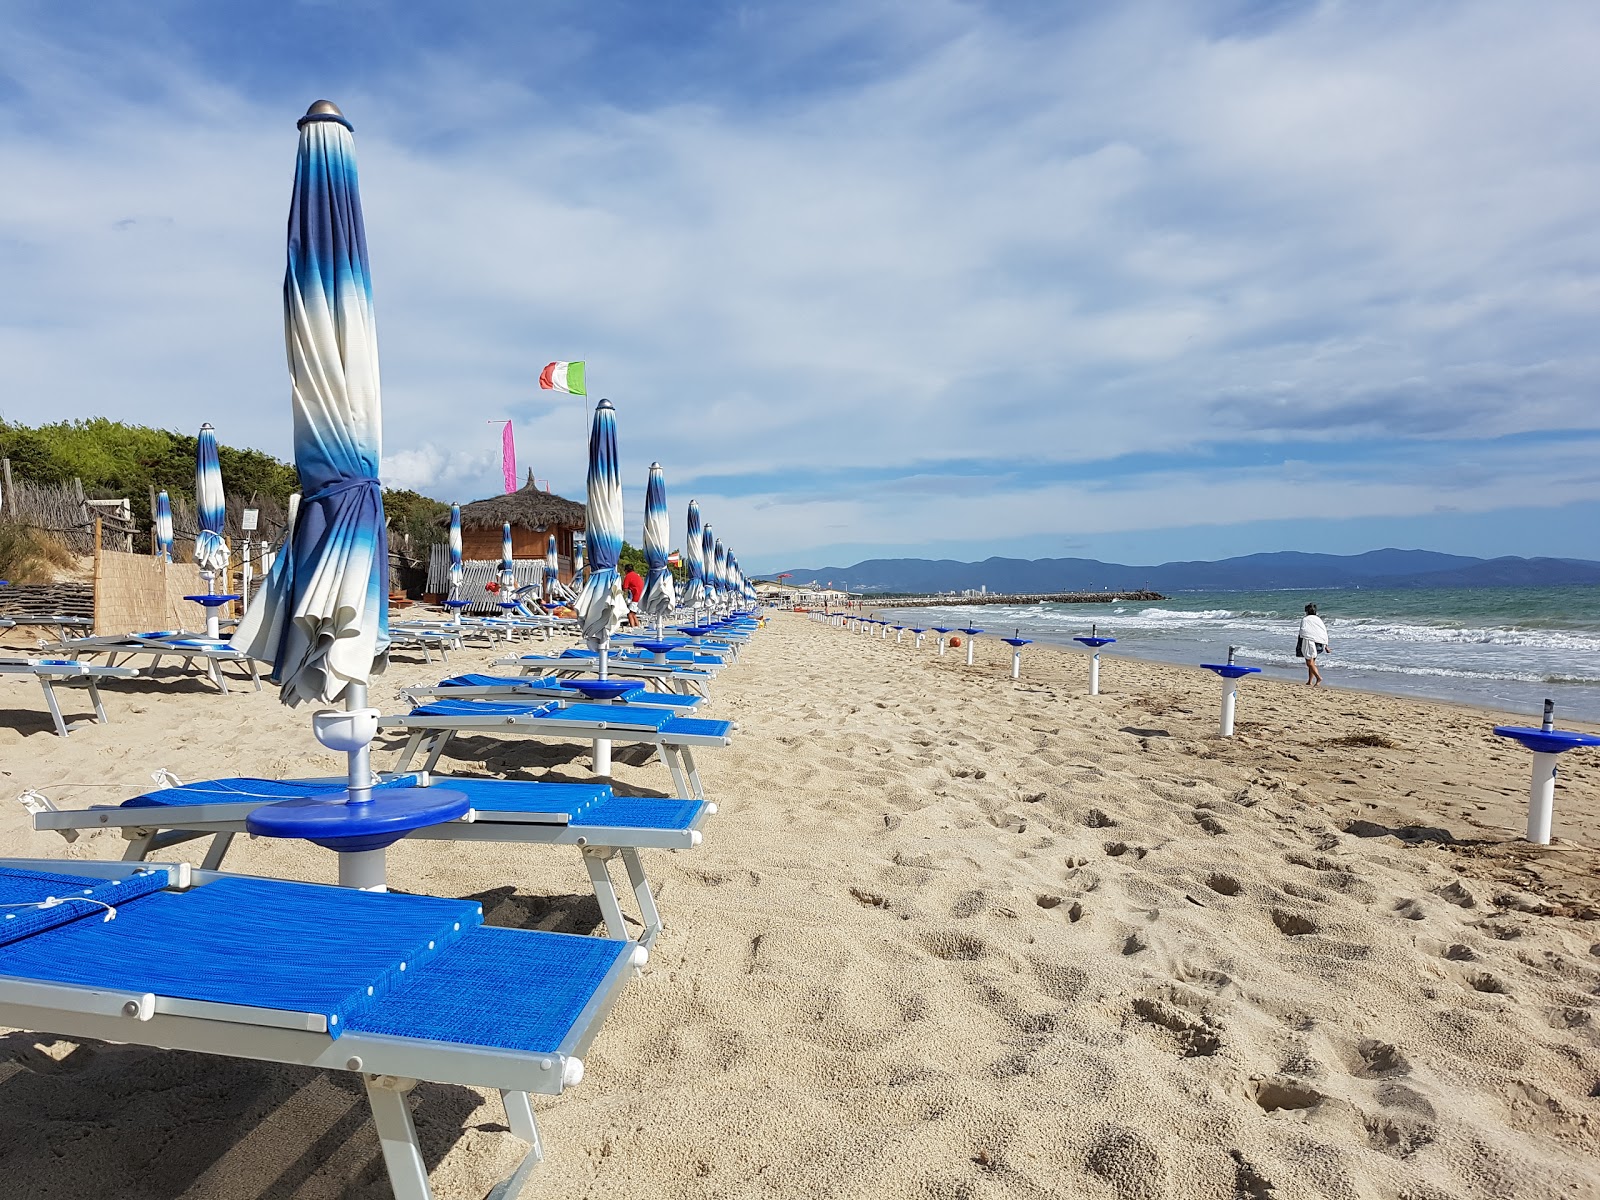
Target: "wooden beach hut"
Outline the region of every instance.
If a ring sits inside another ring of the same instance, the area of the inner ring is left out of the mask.
[[[465,561],[477,560],[498,563],[501,555],[502,526],[509,521],[512,528],[513,555],[518,560],[545,561],[548,535],[554,534],[557,541],[561,582],[570,585],[572,581],[573,536],[584,532],[586,525],[586,505],[537,487],[530,472],[528,482],[517,491],[461,505],[462,555]]]

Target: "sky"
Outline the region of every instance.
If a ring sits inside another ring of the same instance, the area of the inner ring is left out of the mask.
[[[586,359],[592,393],[617,405],[630,538],[637,541],[648,463],[662,462],[676,523],[692,496],[750,573],[874,557],[1086,556],[1140,563],[1288,549],[1349,553],[1395,544],[1468,554],[1600,557],[1600,124],[1600,7],[1586,0],[1007,2],[816,0],[806,3],[436,2],[126,3],[0,0],[0,417],[30,423],[98,415],[190,431],[210,419],[223,441],[292,456],[280,291],[297,118],[319,97],[336,101],[355,127],[383,371],[385,483],[460,502],[499,490],[499,421],[513,420],[521,466],[582,498],[586,404],[536,387],[547,361]]]

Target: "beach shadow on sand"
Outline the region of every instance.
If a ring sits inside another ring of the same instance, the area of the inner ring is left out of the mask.
[[[1169,730],[1154,728],[1145,728],[1130,726],[1120,727],[1119,731],[1134,736],[1143,738],[1156,737],[1168,737],[1172,736]]]
[[[518,893],[514,886],[507,885],[489,889],[460,898],[482,904],[485,925],[582,935],[594,934],[604,924],[600,909],[592,892],[539,896]]]
[[[387,1196],[386,1172],[361,1081],[357,1075],[194,1053],[62,1039],[46,1034],[16,1033],[0,1038],[0,1111],[8,1131],[0,1152],[5,1194],[40,1200],[76,1200],[88,1196],[114,1196],[122,1200],[285,1200],[292,1196]],[[411,1094],[423,1156],[430,1171],[442,1161],[464,1132],[481,1099],[468,1088],[423,1082]]]

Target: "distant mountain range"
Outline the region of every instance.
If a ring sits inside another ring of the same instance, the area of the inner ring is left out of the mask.
[[[789,583],[821,582],[858,592],[927,594],[985,588],[990,592],[1031,594],[1070,591],[1114,591],[1144,589],[1166,592],[1372,587],[1405,588],[1600,585],[1600,562],[1578,559],[1504,557],[1485,559],[1426,551],[1388,548],[1350,556],[1296,552],[1263,553],[1214,561],[1171,562],[1150,566],[1133,566],[1076,558],[1030,560],[994,557],[976,563],[920,559],[870,559],[852,565],[791,569]]]

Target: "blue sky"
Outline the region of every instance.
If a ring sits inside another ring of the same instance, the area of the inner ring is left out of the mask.
[[[979,558],[996,553],[1157,561],[1289,548],[1353,552],[1385,545],[1600,558],[1600,352],[1600,127],[1600,7],[1578,2],[959,4],[939,0],[788,4],[487,3],[59,4],[0,4],[0,364],[0,414],[28,422],[98,414],[191,430],[209,418],[226,441],[288,454],[290,436],[279,295],[297,116],[317,97],[336,100],[356,126],[383,364],[386,481],[454,500],[489,494],[498,482],[496,420],[515,420],[521,460],[570,496],[582,494],[583,404],[535,388],[547,360],[587,358],[593,389],[617,403],[632,536],[637,536],[647,464],[662,461],[676,518],[691,495],[751,571],[887,554]]]

